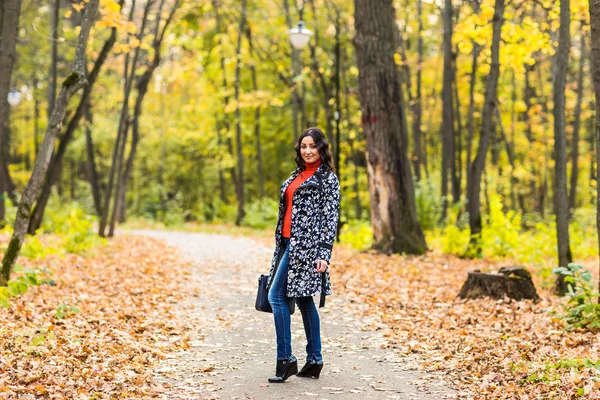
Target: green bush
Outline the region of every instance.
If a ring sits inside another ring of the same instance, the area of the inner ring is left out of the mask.
[[[30,269],[24,270],[19,265],[15,265],[14,272],[17,276],[16,278],[8,282],[7,287],[0,287],[0,307],[7,308],[10,306],[10,300],[12,297],[16,297],[28,291],[30,287],[45,284],[49,284],[53,285],[54,283],[51,279],[51,273],[45,268],[37,270]]]
[[[347,224],[344,225],[340,232],[340,242],[347,243],[359,250],[364,250],[370,247],[373,241],[373,233],[371,224],[367,221],[350,220]]]
[[[417,216],[423,230],[428,231],[432,230],[436,227],[441,215],[443,198],[437,194],[437,188],[431,182],[422,180],[415,182],[415,196],[417,211]]]
[[[592,279],[592,273],[581,266],[577,264],[569,264],[569,267],[562,267],[554,269],[552,273],[565,275],[565,282],[567,282],[568,291],[566,295],[568,299],[568,301],[564,308],[565,313],[560,316],[567,322],[567,330],[574,328],[583,328],[591,330],[598,330],[600,327],[600,304],[598,304],[598,298],[599,294],[595,289]]]
[[[74,203],[62,210],[48,210],[41,228],[41,232],[56,234],[62,239],[60,245],[67,253],[84,253],[98,244],[103,243],[104,240],[98,236],[94,228],[95,216],[86,214],[78,204]]]
[[[271,227],[275,227],[277,221],[279,209],[279,202],[268,198],[256,201],[250,204],[246,208],[246,214],[243,220],[242,224],[256,229],[265,229]]]

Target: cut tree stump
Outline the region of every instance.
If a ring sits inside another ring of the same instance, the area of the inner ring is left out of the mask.
[[[503,268],[495,272],[483,273],[478,270],[469,273],[467,279],[457,297],[472,299],[483,297],[502,298],[505,296],[517,300],[527,299],[540,300],[531,278],[531,274],[523,267],[519,266]]]

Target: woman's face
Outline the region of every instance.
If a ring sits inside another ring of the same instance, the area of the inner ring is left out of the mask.
[[[300,152],[302,157],[305,162],[311,164],[316,162],[320,159],[320,155],[316,144],[314,140],[311,136],[307,136],[302,139],[300,147]]]

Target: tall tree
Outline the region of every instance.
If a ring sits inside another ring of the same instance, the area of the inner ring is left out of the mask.
[[[16,47],[18,36],[19,19],[21,10],[21,0],[3,0],[0,6],[1,10],[0,29],[0,227],[2,227],[5,219],[5,193],[8,192],[13,202],[17,202],[14,196],[14,186],[11,181],[8,166],[10,137],[9,134],[9,128],[10,106],[7,99],[10,88],[13,67],[17,58]]]
[[[371,197],[371,213],[374,237],[374,247],[385,252],[403,252],[420,254],[427,250],[424,236],[417,218],[414,191],[410,163],[408,156],[408,134],[406,130],[406,117],[404,113],[403,98],[399,75],[394,58],[397,41],[394,7],[391,0],[355,0],[355,23],[356,35],[354,39],[359,73],[359,94],[361,105],[363,127],[367,141],[367,164],[369,179],[369,190]]]
[[[141,50],[141,46],[138,45],[134,51],[133,57],[131,61],[130,72],[128,72],[129,59],[127,54],[125,65],[125,96],[121,111],[121,115],[115,148],[118,152],[117,156],[116,163],[111,166],[111,170],[114,168],[116,175],[114,202],[111,215],[108,236],[112,237],[114,234],[121,195],[122,184],[124,173],[125,154],[129,130],[131,126],[130,116],[129,101],[134,82],[136,78],[136,71]],[[154,0],[148,0],[145,6],[140,29],[137,36],[137,42],[141,43],[145,36],[149,13],[154,4]],[[104,216],[108,211],[110,203],[110,197],[112,185],[112,178],[110,178],[106,196],[105,207],[103,211],[103,219],[100,224],[107,222]]]
[[[62,170],[62,163],[67,149],[73,138],[81,120],[85,116],[85,111],[89,105],[91,93],[103,66],[109,55],[117,39],[117,32],[116,28],[112,28],[111,33],[104,43],[102,48],[94,63],[93,67],[87,78],[87,83],[80,98],[75,112],[68,122],[64,133],[59,136],[59,142],[58,147],[52,156],[48,167],[46,171],[46,175],[32,214],[29,224],[28,233],[33,235],[41,225],[46,208],[52,192],[52,187],[60,181]],[[122,7],[124,0],[120,0],[119,4]]]
[[[51,52],[49,76],[49,82],[47,90],[47,99],[48,109],[47,114],[49,119],[53,109],[56,96],[57,84],[58,76],[57,72],[58,68],[58,34],[60,19],[60,0],[52,0],[51,17],[51,30],[50,34],[51,48]]]
[[[164,6],[165,0],[161,0],[156,13],[153,35],[152,47],[154,54],[152,59],[142,74],[136,81],[135,88],[137,93],[131,125],[132,131],[132,138],[131,145],[124,172],[118,188],[119,192],[118,215],[119,222],[125,222],[125,196],[130,178],[132,174],[134,161],[135,159],[140,138],[140,120],[142,113],[142,106],[149,87],[152,76],[160,64],[162,57],[161,49],[166,32],[173,19],[175,13],[180,6],[182,0],[174,1],[171,9],[163,24],[162,11]]]
[[[581,121],[581,117],[584,89],[583,85],[584,77],[584,69],[586,56],[585,37],[583,29],[585,25],[585,21],[583,19],[580,24],[580,50],[579,67],[577,81],[577,99],[574,112],[573,135],[571,153],[571,172],[569,198],[569,209],[574,210],[576,206],[577,183],[579,174],[579,144]]]
[[[501,32],[504,20],[505,0],[495,0],[494,14],[492,24],[491,61],[490,71],[486,79],[485,101],[482,114],[482,126],[477,154],[471,165],[470,180],[467,187],[467,193],[471,242],[472,247],[475,252],[481,252],[479,238],[482,230],[480,190],[481,190],[481,180],[485,165],[486,158],[493,127],[492,122],[494,115],[493,111],[496,103],[497,93],[497,89],[500,67],[499,57]]]
[[[242,38],[244,34],[246,22],[246,0],[242,0],[236,51],[236,66],[235,71],[234,94],[236,105],[235,113],[236,127],[236,138],[238,174],[239,178],[236,183],[236,190],[238,206],[236,225],[240,226],[245,215],[244,206],[245,206],[244,175],[244,157],[243,150],[241,118],[241,111],[239,105],[239,101],[241,81],[241,66],[242,62],[241,57]]]
[[[591,58],[593,83],[595,98],[595,135],[596,149],[600,149],[600,0],[589,0],[590,25],[591,29]],[[596,204],[597,212],[596,217],[598,236],[598,247],[600,250],[600,200],[600,186],[596,184]],[[596,164],[600,166],[600,152],[596,151]],[[600,279],[598,283],[600,287]]]
[[[265,196],[265,185],[262,150],[260,127],[261,108],[259,104],[255,109],[254,122],[254,132],[256,144],[256,161],[259,189],[259,199],[263,199]],[[258,91],[256,62],[253,58],[250,62],[250,67],[252,79],[252,86],[254,92]],[[246,33],[249,49],[250,57],[254,57],[252,32],[249,25],[246,29]]]
[[[445,219],[447,210],[448,186],[448,176],[450,175],[453,182],[456,174],[455,164],[454,111],[452,97],[452,83],[453,79],[452,58],[453,9],[452,0],[444,0],[443,20],[444,24],[443,47],[444,61],[443,66],[442,113],[442,154],[441,177],[441,185],[442,207],[441,220]]]
[[[413,128],[412,132],[413,136],[413,160],[414,172],[417,180],[421,180],[422,146],[421,142],[422,131],[421,133],[422,115],[422,80],[423,58],[424,45],[423,44],[423,27],[422,4],[422,0],[417,0],[417,10],[418,28],[417,49],[418,55],[416,73],[416,92],[413,101]]]
[[[31,208],[41,186],[53,149],[56,135],[59,131],[70,101],[73,95],[87,83],[86,76],[86,51],[89,34],[97,13],[99,0],[89,0],[85,7],[81,24],[72,71],[64,81],[57,99],[39,152],[36,159],[33,171],[22,196],[17,210],[13,235],[10,240],[2,262],[2,269],[0,277],[0,286],[7,286],[14,265],[22,247],[29,222]]]
[[[570,47],[570,0],[560,0],[560,21],[558,47],[555,57],[553,101],[554,99],[554,134],[555,168],[554,191],[554,202],[556,218],[556,229],[558,249],[558,265],[565,268],[572,260],[569,235],[569,216],[567,182],[567,147],[565,129],[565,89]],[[567,290],[563,274],[557,275],[556,290],[559,294],[564,294]]]
[[[231,137],[229,134],[230,125],[227,113],[223,113],[222,119],[219,124],[219,120],[218,118],[217,129],[220,135],[221,128],[224,130],[227,147],[229,153],[233,158],[233,146]],[[224,31],[222,27],[220,4],[220,0],[212,0],[212,5],[215,13],[216,25],[216,32],[219,37],[219,43],[223,45],[223,37]],[[221,45],[220,62],[222,73],[223,90],[226,94],[229,90],[227,76],[227,71],[225,63],[225,53]],[[236,188],[237,186],[237,175],[234,167],[229,168],[231,178]],[[223,97],[224,107],[226,109],[229,103],[229,95],[225,94]]]

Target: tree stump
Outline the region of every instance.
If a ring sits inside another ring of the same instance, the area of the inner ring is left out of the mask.
[[[503,268],[496,272],[484,273],[478,270],[469,273],[467,279],[457,297],[472,299],[483,297],[502,298],[505,296],[517,300],[527,299],[540,300],[531,278],[531,274],[523,267],[519,266]]]

